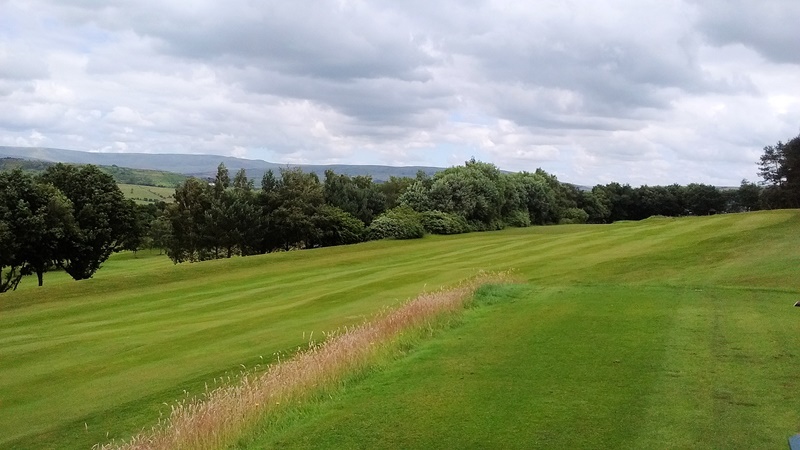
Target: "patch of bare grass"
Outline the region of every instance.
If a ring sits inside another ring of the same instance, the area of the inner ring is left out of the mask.
[[[395,309],[388,310],[361,324],[329,335],[323,343],[314,343],[291,359],[271,365],[261,373],[244,373],[238,383],[208,390],[201,398],[188,399],[173,406],[169,418],[162,420],[150,431],[141,433],[125,443],[98,444],[94,448],[100,450],[214,449],[223,447],[235,441],[244,433],[287,405],[295,403],[339,382],[346,377],[368,367],[376,354],[391,343],[404,332],[432,325],[442,316],[462,309],[478,287],[491,282],[500,282],[507,278],[508,274],[482,273],[455,287],[422,294]]]

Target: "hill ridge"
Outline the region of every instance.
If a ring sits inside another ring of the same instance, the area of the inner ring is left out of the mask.
[[[44,147],[24,147],[0,146],[0,157],[13,157],[43,161],[125,167],[135,169],[155,170],[179,173],[185,175],[203,177],[215,176],[218,164],[223,163],[232,172],[245,169],[249,178],[260,179],[267,170],[277,171],[283,168],[300,168],[307,172],[313,172],[322,177],[325,171],[330,169],[337,173],[353,176],[358,175],[371,175],[375,181],[387,181],[390,176],[403,177],[414,177],[420,170],[431,175],[445,168],[422,166],[356,165],[344,164],[317,165],[313,164],[285,164],[269,162],[264,160],[241,158],[230,156],[199,154],[155,153],[116,153],[92,152]]]

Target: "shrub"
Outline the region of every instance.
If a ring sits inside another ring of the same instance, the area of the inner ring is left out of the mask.
[[[582,209],[578,208],[568,208],[565,212],[559,223],[562,224],[581,224],[586,223],[589,217],[588,213]]]
[[[504,218],[506,225],[513,227],[527,227],[531,226],[531,220],[530,215],[527,211],[519,210],[515,210],[510,213]]]
[[[422,224],[420,218],[420,214],[408,207],[401,206],[388,211],[376,218],[367,229],[368,239],[375,240],[387,238],[404,239],[412,239],[424,237],[425,229]]]
[[[365,228],[362,221],[350,214],[337,207],[323,205],[313,217],[313,222],[319,231],[317,241],[312,245],[327,246],[350,244],[361,242],[365,233]]]
[[[470,220],[468,223],[471,231],[481,232],[484,231],[494,231],[501,230],[505,228],[505,224],[502,220],[498,219],[492,219],[489,223],[485,223],[481,221],[475,220]]]
[[[469,232],[469,226],[466,220],[460,215],[442,212],[436,210],[432,211],[426,211],[420,214],[421,223],[426,231],[433,234],[449,235],[450,234],[457,234]]]

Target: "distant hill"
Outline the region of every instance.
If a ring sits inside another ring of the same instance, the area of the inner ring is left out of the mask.
[[[218,164],[224,163],[232,175],[243,167],[251,179],[259,180],[268,169],[277,172],[280,168],[300,167],[306,172],[313,172],[322,177],[326,169],[330,169],[337,173],[351,176],[360,175],[371,175],[375,181],[387,181],[390,176],[401,177],[414,177],[420,170],[430,175],[442,170],[442,168],[422,166],[410,166],[402,167],[375,165],[294,165],[280,164],[264,161],[214,155],[128,153],[100,153],[48,148],[22,147],[12,147],[0,146],[0,158],[5,157],[21,158],[54,163],[59,162],[78,164],[92,164],[100,166],[114,166],[135,169],[157,170],[199,177],[215,177]]]
[[[160,187],[173,188],[186,180],[187,176],[177,173],[157,170],[139,169],[135,169],[113,165],[112,166],[98,165],[100,170],[112,176],[117,183],[125,184]],[[36,174],[42,172],[57,162],[51,161],[36,159],[29,159],[21,157],[4,157],[0,156],[0,171],[17,169],[18,168],[26,172]]]
[[[36,174],[45,170],[55,163],[38,160],[33,160],[15,157],[0,157],[0,171],[9,171],[19,169],[24,172]]]

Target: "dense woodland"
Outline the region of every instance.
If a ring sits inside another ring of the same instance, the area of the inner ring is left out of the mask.
[[[535,172],[504,173],[492,164],[471,160],[429,176],[421,172],[414,178],[395,178],[379,184],[366,176],[349,176],[327,171],[322,181],[316,174],[294,169],[266,173],[257,188],[242,169],[232,176],[222,163],[213,182],[190,177],[175,189],[175,203],[138,206],[125,198],[110,175],[93,166],[52,165],[37,177],[15,169],[0,174],[0,292],[15,289],[23,276],[36,274],[41,286],[45,271],[60,267],[77,280],[90,278],[113,251],[160,248],[176,263],[354,243],[384,238],[409,239],[431,234],[452,234],[536,225],[615,222],[621,220],[638,220],[653,216],[682,216],[800,207],[800,136],[766,147],[758,165],[763,181],[760,185],[743,180],[739,188],[723,189],[703,184],[634,187],[612,183],[582,190],[538,168]]]

